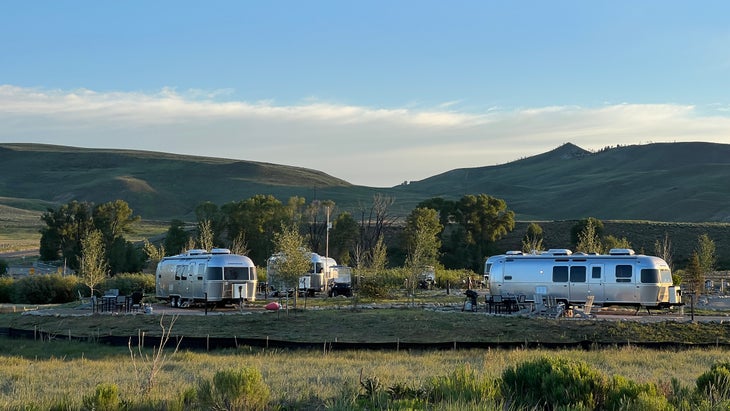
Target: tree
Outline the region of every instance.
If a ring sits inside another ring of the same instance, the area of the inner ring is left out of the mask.
[[[285,290],[298,288],[298,282],[300,277],[309,271],[311,264],[311,257],[305,250],[305,241],[304,237],[300,235],[297,226],[291,225],[282,225],[281,230],[274,234],[274,245],[276,252],[270,266],[275,273],[275,279],[270,279],[276,287],[281,287]]]
[[[419,279],[420,274],[424,272],[427,266],[435,266],[438,259],[438,255],[441,243],[437,235],[444,229],[439,220],[439,216],[436,210],[428,208],[415,208],[407,218],[405,230],[406,241],[408,252],[405,264],[408,275],[408,288],[410,288],[410,294],[414,298]]]
[[[156,246],[145,239],[143,249],[153,267],[157,265],[158,262],[162,260],[165,256],[165,249],[164,245]]]
[[[714,242],[707,234],[703,234],[698,237],[698,241],[695,253],[697,254],[700,271],[700,279],[699,277],[700,284],[704,284],[704,280],[706,277],[714,272],[716,263],[716,247]]]
[[[493,251],[489,248],[496,241],[514,229],[514,212],[508,209],[504,200],[492,197],[485,194],[469,195],[462,197],[457,206],[456,220],[464,230],[460,232],[465,236],[463,242],[466,246],[468,252],[462,268],[469,268],[475,271],[480,271],[486,255]]]
[[[132,243],[125,240],[124,235],[132,231],[133,225],[141,219],[133,216],[133,212],[127,203],[122,200],[117,200],[95,206],[90,203],[73,201],[62,206],[57,210],[49,209],[40,217],[47,224],[41,231],[40,252],[42,260],[56,260],[63,258],[69,266],[74,269],[79,268],[81,252],[81,244],[85,236],[93,229],[101,232],[107,259],[112,273],[127,270],[135,270],[141,267],[141,256]]]
[[[384,237],[381,235],[375,245],[370,255],[369,262],[369,268],[375,273],[382,272],[386,268],[387,264],[387,248],[384,241]]]
[[[259,265],[265,264],[266,260],[274,253],[274,247],[272,233],[278,232],[282,224],[287,225],[292,224],[298,217],[302,199],[298,197],[292,197],[286,207],[272,195],[257,195],[245,200],[224,204],[221,209],[229,242],[244,232],[248,246],[251,251],[249,257]]]
[[[415,208],[407,218],[404,232],[408,251],[408,256],[407,261],[413,266],[418,266],[422,267],[428,265],[434,266],[437,263],[441,242],[438,236],[443,228],[440,222],[438,214],[436,210],[428,208]]]
[[[586,224],[578,235],[578,240],[576,246],[576,251],[587,253],[595,253],[599,254],[603,252],[603,246],[596,228],[597,226],[593,218],[586,219]]]
[[[522,241],[522,252],[527,253],[539,252],[543,250],[543,231],[542,227],[535,223],[530,223],[527,228],[526,233]]]
[[[189,235],[185,229],[185,223],[182,221],[174,218],[171,222],[166,234],[164,242],[164,249],[171,253],[173,255],[181,253],[188,242]]]
[[[79,269],[81,281],[90,288],[90,295],[93,296],[96,286],[102,282],[107,277],[108,267],[105,255],[103,236],[102,232],[98,230],[92,230],[86,235],[82,241],[82,250],[80,270]]]
[[[592,230],[598,239],[602,238],[604,233],[604,226],[603,222],[593,217],[588,217],[588,218],[581,220],[577,223],[571,228],[571,240],[572,244],[577,245],[580,239],[579,238],[580,234],[584,232],[588,224],[592,224],[593,227]]]
[[[329,228],[331,228],[331,223],[330,219],[335,206],[334,201],[328,200],[313,200],[310,204],[306,211],[308,218],[308,222],[306,225],[306,229],[311,250],[320,254],[327,255],[328,253],[329,241],[328,243]]]
[[[224,234],[226,229],[225,224],[225,220],[223,214],[217,205],[209,201],[205,201],[197,205],[195,209],[196,220],[199,226],[204,221],[208,221],[210,227],[212,242],[214,244],[224,244]]]
[[[337,261],[344,265],[349,265],[351,260],[351,254],[355,255],[355,246],[359,232],[359,228],[357,223],[354,219],[351,214],[347,212],[343,212],[334,220],[332,229],[330,233],[330,243],[331,253]]]
[[[442,243],[441,252],[441,261],[446,268],[457,269],[466,268],[475,271],[480,271],[486,255],[493,252],[493,244],[514,228],[514,212],[508,209],[505,201],[485,194],[466,195],[457,202],[438,198],[434,198],[420,203],[418,207],[427,207],[437,210],[439,214],[439,220],[443,227],[440,237]]]
[[[204,249],[209,251],[214,248],[214,235],[212,227],[212,224],[210,220],[203,220],[198,223],[198,244],[200,244],[200,247]]]
[[[657,240],[655,241],[654,248],[655,255],[661,258],[669,265],[670,271],[674,272],[673,261],[673,257],[672,246],[671,241],[667,232],[666,231],[663,241]]]
[[[397,221],[397,217],[391,215],[390,210],[395,201],[394,197],[387,196],[380,194],[373,195],[373,201],[369,208],[363,207],[360,208],[360,235],[358,241],[358,245],[361,255],[368,255],[372,258],[375,252],[375,246],[379,242],[384,245],[384,238],[381,242],[381,237],[385,237],[386,231]]]
[[[0,276],[6,276],[7,274],[8,267],[8,263],[6,260],[2,259],[0,259]]]
[[[626,237],[618,238],[612,235],[607,235],[609,236],[604,237],[602,241],[603,245],[603,250],[620,249],[628,249],[632,248],[631,244]]]
[[[119,237],[123,238],[125,234],[132,232],[134,224],[140,221],[141,217],[137,216],[133,216],[133,211],[125,201],[121,200],[110,201],[94,207],[92,215],[94,226],[101,231],[107,248]]]
[[[230,249],[233,254],[243,255],[247,255],[249,251],[247,245],[245,237],[245,233],[241,232],[232,240],[231,244]]]
[[[67,204],[60,206],[58,210],[50,208],[40,217],[47,226],[41,229],[40,256],[42,261],[51,261],[64,259],[69,267],[73,269],[79,268],[82,245],[82,238],[93,228],[92,207],[90,203],[74,201]]]
[[[703,281],[702,269],[700,263],[700,259],[698,253],[695,251],[690,259],[688,267],[685,271],[685,275],[682,279],[682,282],[685,283],[690,294],[694,295],[695,297],[699,297],[701,289],[700,285]]]

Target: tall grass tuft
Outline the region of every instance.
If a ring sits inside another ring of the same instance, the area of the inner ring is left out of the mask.
[[[457,367],[450,375],[431,378],[427,385],[430,401],[435,403],[446,402],[464,402],[468,403],[477,402],[492,401],[500,397],[499,383],[494,380],[481,377],[467,364]]]
[[[83,404],[85,409],[99,411],[112,411],[120,409],[119,387],[115,384],[102,383],[96,386],[94,394],[83,397]]]
[[[709,400],[711,404],[718,404],[730,400],[730,362],[719,362],[712,365],[710,370],[704,373],[697,378],[696,384],[697,394]]]
[[[199,380],[197,394],[197,401],[202,409],[219,410],[263,410],[267,406],[270,396],[270,389],[265,383],[259,370],[251,367],[245,367],[235,370],[223,370],[216,373],[212,380]]]

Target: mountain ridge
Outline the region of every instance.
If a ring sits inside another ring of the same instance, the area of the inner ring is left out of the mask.
[[[27,210],[42,210],[50,204],[61,204],[74,200],[99,203],[119,199],[127,201],[138,216],[155,219],[192,218],[196,205],[204,201],[220,204],[245,199],[257,194],[271,194],[283,202],[292,196],[304,197],[308,202],[314,199],[331,199],[342,210],[354,213],[368,206],[376,193],[396,198],[392,211],[395,215],[405,216],[421,201],[435,197],[457,200],[465,195],[484,193],[504,200],[520,220],[560,220],[593,217],[609,220],[640,220],[686,222],[730,222],[730,144],[691,142],[687,143],[661,143],[608,147],[594,153],[569,142],[547,152],[498,165],[454,169],[425,179],[387,188],[359,186],[316,170],[277,164],[136,150],[94,149],[31,143],[0,143],[0,204]]]

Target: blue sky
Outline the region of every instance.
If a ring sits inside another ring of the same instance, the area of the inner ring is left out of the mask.
[[[241,159],[314,168],[357,184],[383,187],[418,180],[452,169],[499,164],[548,151],[568,141],[590,150],[616,145],[679,141],[730,142],[730,3],[725,1],[453,1],[120,1],[12,1],[0,5],[0,141],[46,143],[86,147],[138,149]]]

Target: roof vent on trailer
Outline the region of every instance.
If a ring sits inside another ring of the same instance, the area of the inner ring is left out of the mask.
[[[630,249],[622,248],[617,248],[615,249],[610,249],[609,254],[610,255],[633,255],[635,254],[634,250]]]
[[[551,255],[564,256],[571,255],[572,251],[568,249],[548,249],[547,254]]]
[[[504,254],[509,255],[521,255],[523,254],[522,251],[521,251],[511,250],[513,251],[508,251]]]
[[[223,248],[214,248],[211,250],[211,254],[231,254],[231,252],[229,249]]]
[[[192,249],[187,251],[187,255],[200,255],[209,253],[204,249]]]

